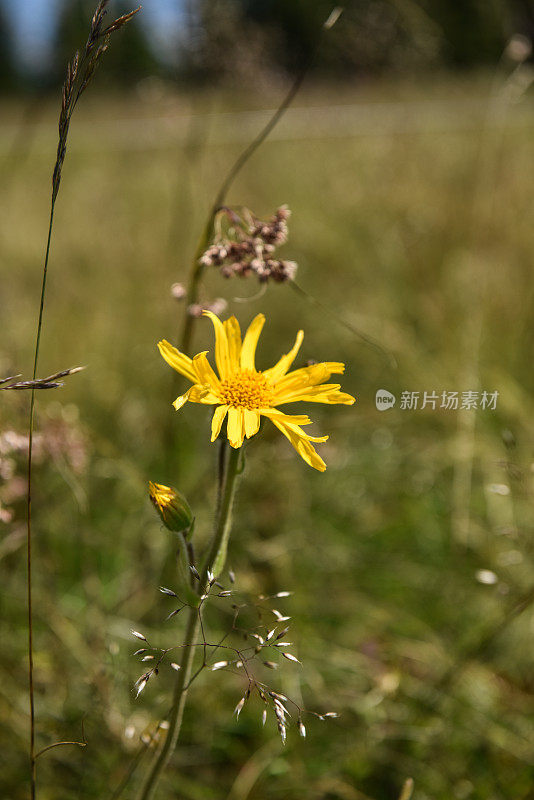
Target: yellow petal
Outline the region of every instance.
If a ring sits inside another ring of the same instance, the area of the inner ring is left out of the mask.
[[[216,408],[213,415],[212,422],[212,430],[211,441],[214,442],[217,438],[220,432],[221,428],[223,422],[229,407],[226,405],[221,405]]]
[[[203,315],[210,318],[214,327],[215,335],[215,360],[221,379],[225,380],[229,377],[230,371],[230,365],[228,343],[226,332],[222,323],[218,317],[210,311],[204,310]]]
[[[275,397],[280,396],[294,389],[318,385],[327,381],[332,374],[343,374],[345,367],[344,363],[339,362],[323,362],[293,371],[287,374],[277,382],[275,390]]]
[[[308,441],[321,442],[328,441],[329,435],[319,436],[313,436],[302,430],[300,426],[312,424],[312,422],[308,416],[304,415],[288,415],[278,409],[267,409],[260,412],[269,418],[274,422],[276,421],[283,425],[287,428],[291,430],[300,437]]]
[[[259,337],[265,321],[265,316],[259,313],[252,321],[248,328],[243,341],[240,358],[241,368],[246,369],[255,370],[255,353]]]
[[[233,372],[237,372],[240,367],[240,356],[242,343],[241,338],[241,332],[239,324],[235,316],[232,316],[223,323],[227,336],[229,356],[230,366]]]
[[[167,340],[161,340],[157,345],[160,353],[166,362],[175,370],[186,377],[194,383],[198,381],[194,370],[192,366],[192,360],[173,346]]]
[[[204,384],[208,384],[214,392],[217,392],[220,386],[220,382],[209,362],[207,358],[207,350],[195,356],[192,361],[192,365],[197,375],[197,382]]]
[[[289,415],[275,408],[266,408],[264,409],[260,409],[260,413],[273,420],[276,418],[284,422],[299,425],[305,425],[312,424],[312,420],[306,415]]]
[[[172,404],[176,410],[181,409],[186,402],[190,402],[206,404],[215,404],[219,402],[219,398],[211,392],[208,385],[201,385],[195,384],[184,394],[178,397]]]
[[[278,405],[293,402],[315,402],[331,404],[339,404],[352,405],[355,401],[354,397],[346,393],[340,392],[340,384],[320,384],[322,385],[308,387],[296,388],[286,391],[277,393],[273,401]]]
[[[272,368],[265,370],[263,374],[271,383],[275,383],[286,374],[294,360],[302,343],[304,334],[301,329],[297,334],[296,340],[290,352],[282,356],[276,364]]]
[[[312,467],[322,472],[326,470],[326,465],[310,443],[309,438],[304,438],[304,431],[298,432],[298,427],[287,425],[278,419],[274,418],[272,420],[276,426],[288,439],[297,452],[303,459],[307,463]]]
[[[187,393],[183,395],[176,398],[176,399],[172,404],[177,411],[181,409],[188,399]]]
[[[191,388],[187,392],[177,398],[172,404],[177,411],[181,409],[189,399]]]
[[[241,408],[230,407],[228,411],[227,434],[230,445],[235,448],[241,447],[244,437],[244,418],[243,409]]]
[[[258,431],[260,426],[260,414],[258,410],[254,410],[244,409],[244,427],[246,438],[250,438],[255,435]]]

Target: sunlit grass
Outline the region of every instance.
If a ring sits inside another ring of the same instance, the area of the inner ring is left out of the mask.
[[[321,137],[282,128],[240,176],[229,199],[265,214],[284,202],[293,210],[286,256],[299,262],[298,283],[332,310],[319,328],[310,324],[319,311],[284,286],[270,287],[264,298],[243,304],[231,299],[254,294],[258,286],[209,275],[205,297],[224,295],[243,324],[263,310],[277,333],[262,342],[258,365],[268,365],[299,326],[307,330],[305,358],[346,360],[345,386],[359,401],[334,417],[317,408],[318,428],[333,435],[324,448],[328,469],[322,477],[303,467],[287,442],[267,430],[247,448],[250,475],[239,502],[231,561],[242,585],[258,591],[288,589],[305,670],[289,689],[341,712],[338,722],[310,725],[305,744],[291,737],[283,751],[272,730],[261,731],[260,709],[245,709],[238,724],[230,718],[241,685],[229,678],[192,692],[182,747],[163,787],[192,799],[224,797],[250,758],[257,798],[397,798],[404,778],[414,777],[417,798],[523,798],[532,783],[532,658],[528,646],[533,614],[527,609],[492,640],[491,633],[531,585],[533,382],[531,163],[534,147],[528,103],[508,110],[488,160],[480,162],[485,82],[412,90],[390,86],[364,90],[366,103],[402,98],[406,106],[388,106],[373,132],[336,136],[335,119]],[[35,505],[48,507],[35,526],[38,557],[36,663],[41,731],[52,738],[78,738],[83,716],[89,745],[84,752],[56,752],[41,763],[44,799],[62,797],[102,797],[119,779],[135,740],[124,737],[129,724],[139,733],[166,708],[170,684],[155,685],[134,702],[130,687],[137,676],[128,630],[135,619],[157,639],[168,610],[156,587],[171,580],[168,535],[159,529],[145,498],[146,478],[180,485],[196,511],[198,536],[209,523],[214,477],[196,451],[209,434],[209,418],[200,407],[179,418],[172,409],[173,385],[153,343],[178,333],[181,308],[170,295],[170,284],[183,280],[213,188],[242,144],[227,140],[228,120],[210,114],[233,105],[171,98],[153,103],[133,97],[128,104],[93,100],[78,118],[58,204],[41,364],[43,375],[63,365],[87,364],[87,370],[40,405],[36,429],[60,424],[82,436],[88,465],[79,471],[70,459],[73,445],[67,436],[40,466]],[[43,126],[53,115],[45,107],[39,126],[9,183],[0,220],[2,307],[0,376],[29,369],[54,137]],[[14,499],[1,557],[6,636],[1,669],[2,779],[12,800],[24,797],[26,731],[23,543],[15,534],[24,519],[22,501]],[[497,413],[479,411],[472,441],[453,411],[375,411],[375,390],[474,390],[479,387],[500,391]],[[179,112],[177,144],[140,146],[113,131],[113,123]],[[27,399],[10,396],[2,402],[1,428],[23,431]],[[191,105],[205,123],[207,143],[191,151],[180,138]],[[339,320],[345,320],[379,340],[399,363],[395,372],[384,357],[363,345]],[[308,106],[356,102],[359,95],[318,92],[301,100]],[[427,113],[409,100],[445,106],[453,122],[423,125]],[[472,464],[472,491],[453,492],[465,449]],[[170,414],[178,430],[175,456],[164,453]],[[209,324],[200,322],[196,351],[210,344]],[[453,524],[460,511],[471,519],[460,537]],[[496,585],[478,582],[478,570],[495,572]],[[22,474],[23,458],[16,455],[15,471]]]

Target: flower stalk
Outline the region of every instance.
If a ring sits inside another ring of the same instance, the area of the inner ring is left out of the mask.
[[[183,644],[180,668],[177,674],[169,720],[169,727],[163,744],[157,755],[139,796],[139,800],[150,800],[154,797],[160,778],[174,751],[179,737],[183,715],[190,683],[196,643],[201,622],[201,608],[197,606],[190,606],[188,620]],[[238,477],[241,472],[240,466],[242,449],[229,448],[227,440],[221,440],[220,448],[217,507],[214,534],[207,556],[201,570],[197,588],[199,598],[205,593],[209,583],[208,571],[216,577],[224,567],[231,528],[232,509]]]

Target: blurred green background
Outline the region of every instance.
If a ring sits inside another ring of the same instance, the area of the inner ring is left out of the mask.
[[[328,68],[308,82],[288,114],[238,177],[227,199],[266,218],[285,202],[293,212],[284,256],[299,263],[297,279],[307,298],[285,285],[270,287],[260,298],[254,280],[227,280],[207,271],[201,299],[225,298],[244,327],[259,310],[268,315],[257,362],[268,367],[305,330],[299,365],[309,359],[346,361],[343,387],[358,397],[355,407],[307,407],[330,441],[319,448],[329,467],[324,475],[307,468],[277,431],[266,426],[247,446],[246,470],[237,499],[230,559],[239,592],[294,592],[279,607],[292,616],[290,637],[303,666],[285,663],[267,676],[272,686],[317,712],[337,711],[335,721],[308,720],[306,741],[291,728],[284,748],[271,718],[263,730],[260,702],[251,699],[237,722],[231,712],[246,687],[236,675],[206,672],[193,684],[179,749],[161,785],[161,796],[195,800],[301,800],[398,800],[405,779],[412,778],[416,800],[528,800],[534,781],[532,494],[534,477],[532,164],[534,115],[526,39],[515,39],[502,56],[510,30],[502,27],[484,69],[451,72],[429,62]],[[176,414],[170,404],[182,386],[154,348],[158,338],[177,339],[185,308],[170,295],[173,282],[186,280],[194,248],[216,190],[231,164],[276,108],[295,64],[276,74],[270,61],[215,85],[184,70],[180,79],[147,67],[128,87],[114,86],[104,65],[74,118],[56,213],[39,375],[82,363],[88,367],[59,390],[38,394],[35,497],[36,686],[38,746],[87,736],[87,748],[57,748],[39,759],[40,799],[109,798],[124,778],[143,734],[167,712],[174,673],[164,669],[135,701],[131,686],[141,672],[129,630],[136,627],[161,647],[181,642],[182,617],[163,622],[172,607],[157,586],[175,585],[174,546],[146,499],[148,479],[180,486],[196,512],[198,545],[209,536],[215,488],[216,448],[209,444],[209,413],[195,405]],[[56,134],[58,99],[40,92],[4,96],[0,126],[0,253],[1,307],[0,376],[31,370]],[[8,800],[27,798],[28,710],[26,660],[24,485],[28,394],[4,391],[0,411],[0,556],[3,644],[0,666],[0,784]],[[402,410],[402,391],[499,391],[496,411]],[[214,640],[229,628],[228,604],[219,604],[206,621]],[[195,351],[213,348],[210,322],[200,320],[195,331]],[[378,388],[397,395],[396,408],[381,413],[374,406]],[[146,753],[123,796],[133,798],[149,757]],[[365,344],[354,328],[378,341],[390,357]],[[343,35],[362,35],[350,14]],[[471,50],[476,51],[475,29],[465,17]]]

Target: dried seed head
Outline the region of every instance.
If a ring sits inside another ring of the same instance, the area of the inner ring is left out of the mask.
[[[521,63],[530,57],[532,50],[532,44],[529,38],[520,34],[515,34],[509,40],[505,49],[506,56],[517,63]]]
[[[147,640],[143,634],[135,630],[131,629],[131,634],[138,639],[146,642]]]
[[[295,656],[290,653],[286,652],[282,652],[282,655],[287,659],[293,662],[301,664],[299,663],[301,663]]]
[[[222,207],[218,212],[215,219],[216,241],[208,247],[199,260],[201,265],[218,267],[222,275],[227,278],[237,275],[244,278],[255,273],[261,283],[265,283],[271,279],[278,283],[293,279],[297,266],[294,262],[273,260],[272,255],[277,247],[285,243],[288,235],[287,220],[290,214],[289,209],[282,207],[267,221],[260,221],[250,210],[243,208],[240,215],[228,207]],[[191,313],[195,313],[197,309],[191,309]]]
[[[272,612],[279,622],[286,621],[290,620],[292,618],[289,616],[284,616],[281,612],[276,609],[271,609]]]
[[[283,721],[285,721],[285,716],[291,717],[287,709],[280,701],[275,699],[274,702],[274,706],[275,714]]]
[[[264,727],[266,722],[267,716],[267,710],[265,707],[262,712],[262,724]]]
[[[284,702],[288,702],[288,698],[284,695],[273,691],[268,692],[273,699],[277,699]]]
[[[182,607],[176,609],[171,612],[166,616],[165,621],[167,621],[169,620],[178,614],[186,606],[180,606]]]
[[[287,736],[285,724],[279,722],[278,725],[278,729],[280,733],[282,741],[282,742],[285,746]]]
[[[159,591],[164,594],[173,597],[177,597],[176,593],[172,590],[166,587],[160,586]]]
[[[306,730],[304,724],[303,724],[301,719],[299,717],[298,724],[298,728],[300,736],[304,738],[306,737]]]
[[[234,710],[234,714],[235,713],[237,718],[238,718],[244,706],[245,702],[247,698],[245,694],[239,701]]]
[[[270,669],[274,669],[272,670],[278,669],[278,665],[276,662],[268,661],[263,661],[264,665]]]
[[[174,283],[171,287],[171,294],[174,299],[178,301],[184,299],[187,293],[185,287],[180,283]]]
[[[204,308],[209,311],[220,317],[226,310],[228,306],[227,301],[223,298],[216,298]]]
[[[328,17],[324,23],[323,26],[325,30],[330,30],[336,23],[340,17],[344,10],[342,6],[335,6]]]
[[[222,660],[224,661],[219,661],[213,664],[211,668],[212,671],[216,671],[225,668],[230,663],[226,660]]]
[[[173,670],[178,671],[182,668],[181,667],[178,663],[174,662],[171,662],[170,665]]]
[[[203,309],[202,305],[198,303],[193,304],[189,305],[187,311],[188,315],[194,318],[200,318],[202,315]]]

